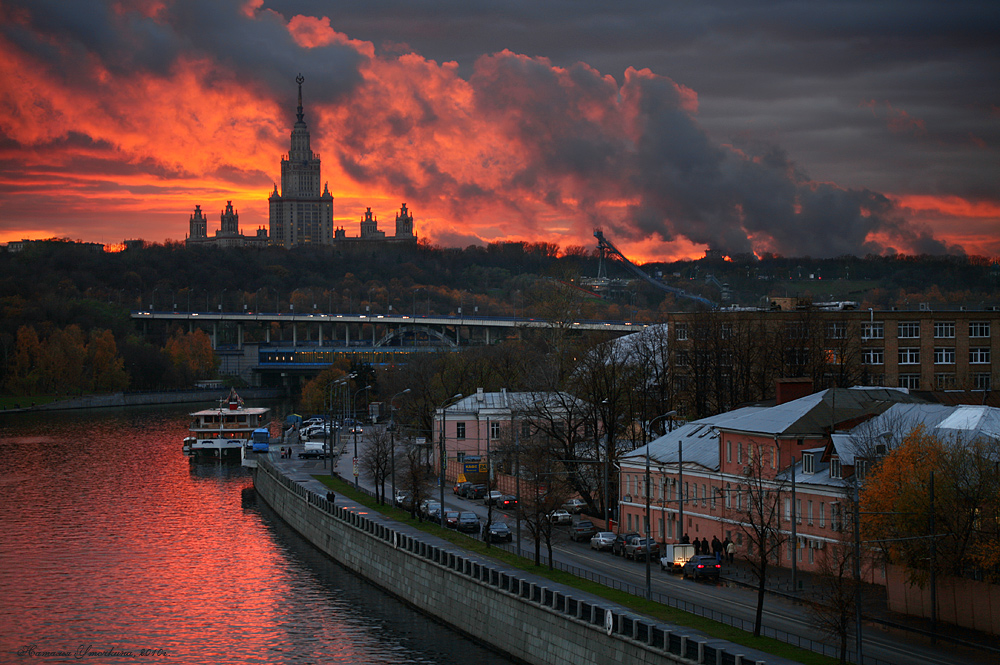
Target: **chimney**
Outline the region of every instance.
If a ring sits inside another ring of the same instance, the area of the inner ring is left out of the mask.
[[[805,377],[800,378],[780,378],[775,380],[776,388],[776,404],[779,405],[807,396],[813,392],[813,382],[811,378]]]
[[[476,397],[476,401],[482,403],[484,400],[484,391],[482,387],[478,387],[477,390]]]

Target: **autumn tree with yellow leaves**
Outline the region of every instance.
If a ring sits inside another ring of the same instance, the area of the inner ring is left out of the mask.
[[[900,445],[889,452],[865,480],[861,490],[862,532],[864,540],[877,542],[888,561],[906,567],[911,583],[922,584],[928,579],[933,565],[936,573],[966,576],[1000,582],[1000,440],[984,436],[966,440],[959,438],[943,439],[918,426],[905,436]]]

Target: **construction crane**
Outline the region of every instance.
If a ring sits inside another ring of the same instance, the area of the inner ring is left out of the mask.
[[[679,297],[690,299],[700,303],[712,309],[716,309],[718,304],[706,298],[666,284],[649,276],[640,268],[634,264],[609,240],[604,236],[602,228],[598,227],[594,231],[594,237],[598,240],[599,264],[598,278],[606,278],[605,257],[609,255],[617,256],[631,273],[659,289],[673,294]]]

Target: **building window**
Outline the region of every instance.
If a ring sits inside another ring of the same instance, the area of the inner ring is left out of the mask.
[[[898,387],[913,390],[919,390],[920,386],[920,374],[900,374],[898,378]]]
[[[786,349],[786,364],[790,366],[803,366],[809,364],[809,350],[800,348]]]
[[[970,364],[986,364],[990,363],[990,347],[975,347],[970,349],[970,353],[969,360]]]
[[[864,349],[862,352],[862,363],[868,365],[884,365],[884,349]]]
[[[919,347],[904,347],[898,349],[898,364],[920,364],[920,351]]]
[[[737,462],[738,464],[742,464],[743,451],[743,446],[741,441],[739,444],[738,442],[737,453]]]
[[[795,520],[797,524],[801,524],[802,518],[801,499],[796,498],[795,507]]]
[[[711,491],[711,510],[715,510],[717,506],[717,492],[714,486]]]
[[[456,439],[466,439],[466,423],[462,422],[458,422],[456,425]]]
[[[938,347],[934,349],[934,364],[955,364],[955,347]]]
[[[973,386],[975,390],[991,390],[991,373],[973,373]]]
[[[855,459],[855,474],[858,480],[863,480],[867,473],[869,463],[867,460],[859,459]]]
[[[790,522],[791,520],[791,499],[786,497],[784,500],[784,520]]]
[[[834,501],[831,505],[831,528],[836,531],[840,531],[842,527],[841,513],[842,513],[840,504]]]
[[[802,460],[803,472],[806,474],[815,474],[815,467],[814,458],[813,454],[804,454]]]
[[[725,506],[728,510],[732,507],[731,488],[731,484],[727,482],[725,493]]]
[[[733,327],[731,323],[722,323],[720,327],[720,335],[721,339],[727,340],[731,338],[732,334]]]
[[[898,329],[897,338],[902,339],[914,339],[920,337],[920,324],[917,320],[910,322],[898,322]]]
[[[706,485],[702,483],[702,497],[701,501],[702,503],[702,507],[707,507],[707,498],[708,494]]]
[[[830,477],[836,479],[841,479],[841,464],[839,458],[835,456],[831,457],[829,466],[830,472]]]
[[[969,338],[989,338],[991,333],[989,321],[971,321],[969,324]]]
[[[688,327],[686,323],[678,323],[675,327],[675,336],[677,340],[682,341],[688,339]]]
[[[862,338],[866,340],[877,339],[884,339],[884,322],[870,322],[862,324]]]
[[[845,322],[831,322],[827,324],[826,331],[826,335],[828,339],[845,339],[847,335],[847,326]]]
[[[807,504],[807,523],[810,527],[813,525],[813,501],[808,499]]]
[[[957,382],[955,373],[935,373],[935,386],[936,390],[952,390],[956,388]]]
[[[732,445],[732,441],[727,439],[727,463],[732,463],[732,452],[733,448]]]
[[[825,502],[819,502],[819,527],[824,529],[825,525]]]
[[[950,322],[944,321],[934,323],[934,338],[954,338],[956,329],[954,320]]]
[[[500,438],[500,434],[501,428],[499,422],[490,422],[490,435],[491,439],[496,440]]]
[[[675,365],[678,367],[688,367],[690,363],[688,351],[677,351],[675,354]]]
[[[806,325],[801,322],[793,322],[789,323],[786,323],[785,328],[787,338],[792,339],[803,339],[807,337],[806,331],[807,333]]]
[[[530,437],[531,431],[531,425],[529,421],[523,420],[525,421],[521,421],[521,438],[526,439]]]

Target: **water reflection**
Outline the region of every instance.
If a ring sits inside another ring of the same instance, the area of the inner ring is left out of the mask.
[[[22,649],[35,645],[35,652],[72,651],[89,644],[92,651],[158,649],[168,654],[170,663],[238,662],[453,663],[506,663],[504,659],[425,618],[341,568],[303,542],[254,497],[248,472],[237,465],[214,462],[191,463],[179,450],[188,420],[184,409],[156,409],[142,412],[108,411],[97,414],[36,415],[0,421],[0,444],[6,454],[0,472],[0,527],[4,535],[0,549],[0,652],[5,662]],[[32,658],[67,663],[76,658]]]

